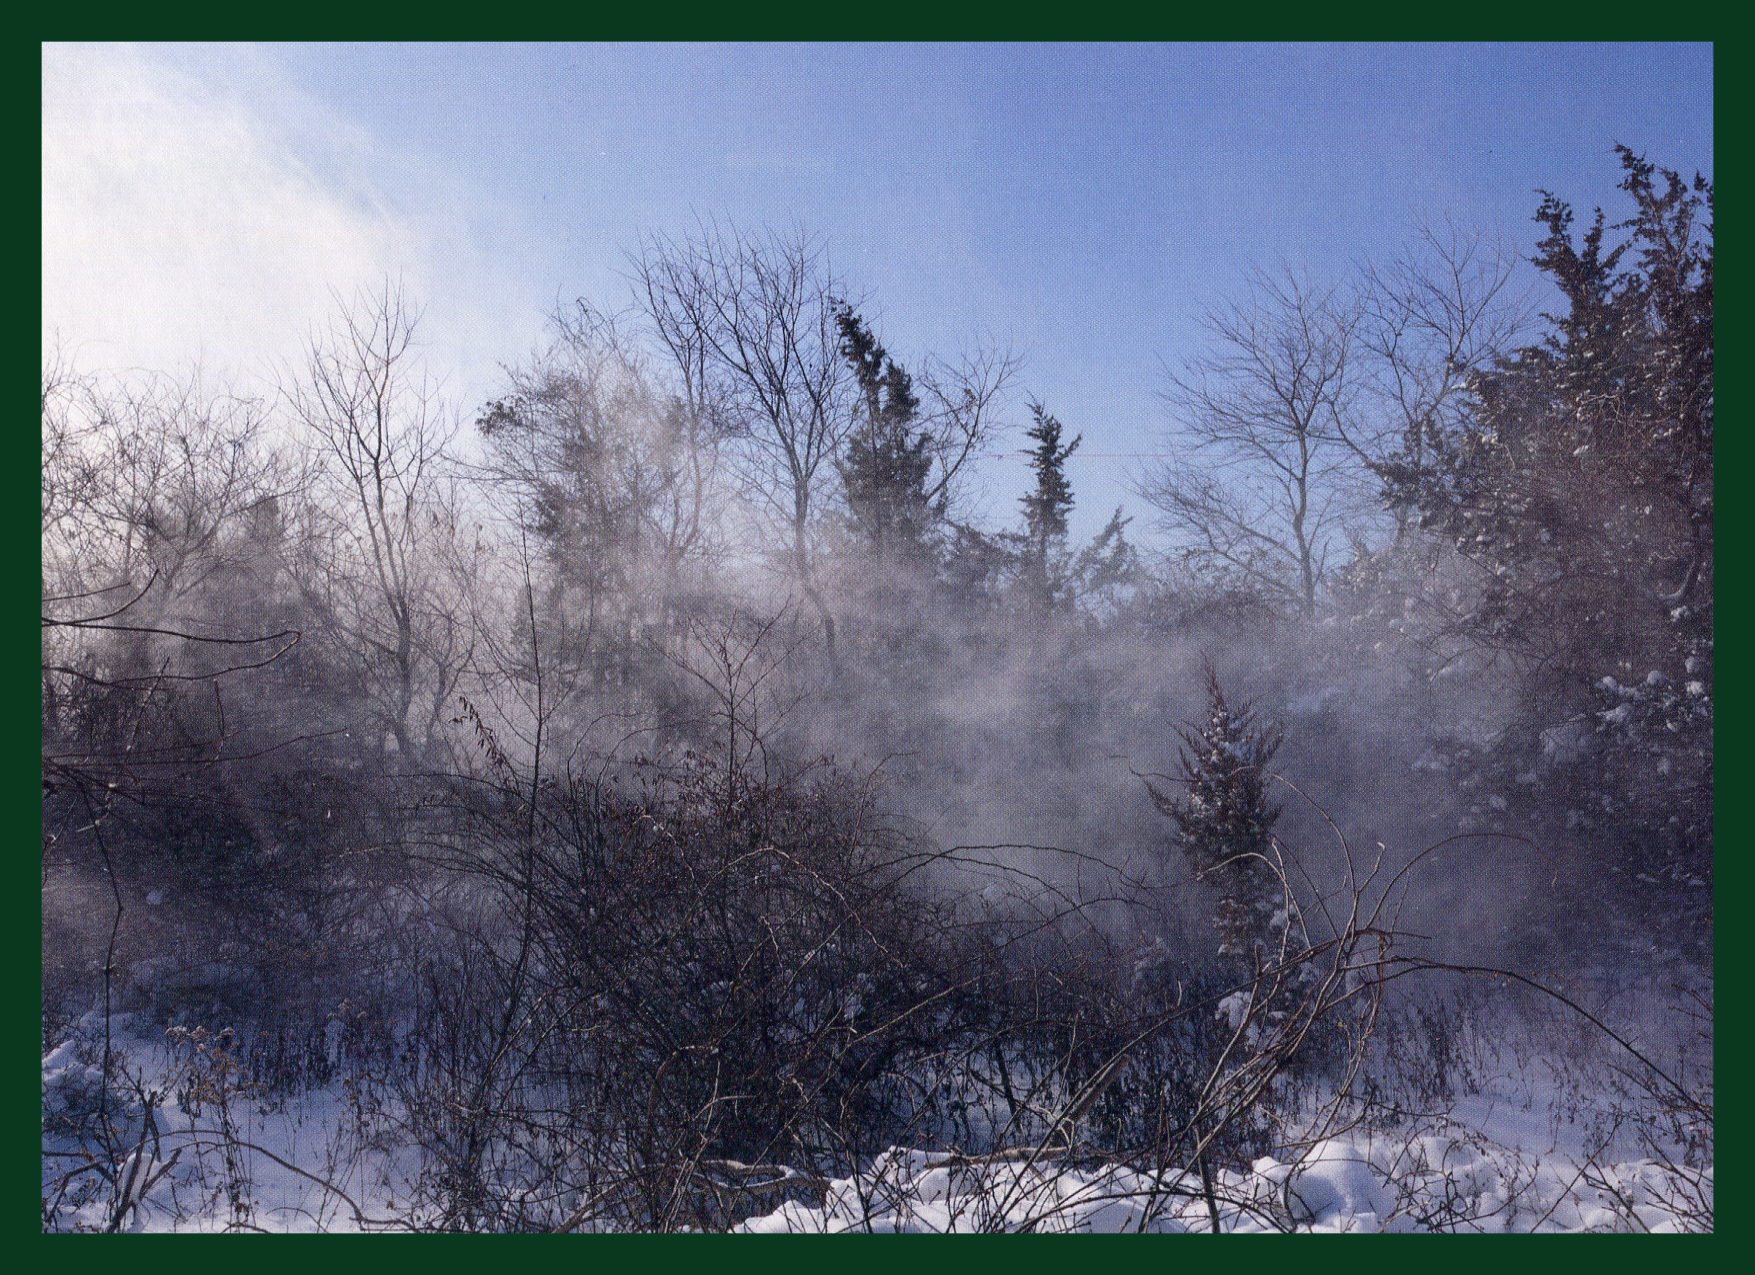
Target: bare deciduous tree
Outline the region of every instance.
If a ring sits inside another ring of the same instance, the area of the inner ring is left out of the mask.
[[[488,404],[477,423],[489,450],[488,479],[518,502],[521,524],[543,547],[547,573],[544,622],[568,632],[569,642],[556,644],[555,655],[593,688],[631,683],[641,658],[671,652],[686,625],[687,601],[705,590],[704,576],[719,554],[715,508],[719,485],[718,442],[686,386],[670,394],[642,352],[627,340],[613,318],[582,302],[551,318],[552,342],[527,367],[510,370],[508,393]]]
[[[304,373],[285,396],[325,467],[327,531],[304,570],[303,604],[334,640],[336,658],[355,661],[369,701],[375,745],[388,736],[406,759],[426,758],[440,743],[457,680],[469,664],[474,639],[464,592],[474,550],[466,533],[458,484],[444,467],[445,450],[456,430],[444,422],[434,389],[414,366],[413,343],[419,315],[396,284],[387,283],[343,306],[327,332],[310,341]]]
[[[1347,440],[1347,425],[1356,395],[1354,360],[1361,317],[1359,303],[1336,287],[1322,287],[1289,273],[1254,275],[1243,299],[1210,312],[1205,320],[1214,347],[1171,372],[1166,397],[1179,429],[1165,440],[1178,454],[1140,475],[1137,492],[1162,513],[1160,523],[1196,567],[1313,615],[1334,540],[1369,511],[1366,472]]]
[[[993,417],[1023,364],[1020,357],[1008,349],[986,345],[952,358],[930,357],[915,377],[915,388],[922,396],[922,407],[915,425],[928,436],[927,451],[935,463],[924,492],[929,502],[945,501],[953,516],[958,503],[959,482],[969,461],[991,437],[995,427]]]
[[[638,302],[683,377],[689,405],[710,416],[741,462],[749,493],[774,513],[786,536],[790,572],[820,617],[831,663],[835,660],[835,623],[819,587],[813,534],[834,457],[852,418],[853,377],[839,350],[834,306],[847,290],[831,271],[823,244],[801,232],[756,236],[708,225],[690,239],[653,238],[634,264]]]
[[[1450,224],[1421,227],[1413,244],[1385,264],[1367,263],[1363,268],[1363,309],[1357,338],[1364,356],[1363,389],[1372,409],[1348,427],[1346,438],[1368,461],[1375,462],[1399,448],[1417,465],[1425,463],[1427,436],[1434,427],[1454,426],[1468,401],[1468,374],[1489,368],[1496,357],[1512,350],[1525,341],[1532,308],[1527,294],[1514,289],[1515,253]],[[1395,510],[1397,540],[1408,531],[1408,509]]]
[[[272,442],[263,405],[251,398],[206,390],[199,377],[125,379],[81,375],[59,361],[46,368],[43,381],[42,572],[45,665],[77,663],[101,680],[207,677],[224,668],[253,663],[219,647],[269,622],[260,605],[273,586],[278,546],[269,530],[309,478],[286,448]]]

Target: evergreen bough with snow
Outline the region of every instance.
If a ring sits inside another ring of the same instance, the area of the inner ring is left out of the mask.
[[[1259,972],[1266,956],[1276,949],[1275,919],[1286,912],[1285,888],[1274,851],[1273,826],[1282,811],[1266,799],[1267,766],[1283,741],[1282,728],[1258,725],[1252,705],[1230,706],[1214,671],[1208,667],[1208,711],[1204,724],[1179,726],[1181,774],[1187,795],[1175,799],[1151,784],[1147,785],[1157,806],[1175,824],[1174,844],[1182,853],[1195,877],[1217,889],[1213,920],[1219,936],[1218,955],[1243,961],[1253,974]]]

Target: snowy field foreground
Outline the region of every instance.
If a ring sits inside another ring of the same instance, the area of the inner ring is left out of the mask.
[[[1216,1224],[1223,1232],[1455,1232],[1681,1231],[1699,1229],[1689,1219],[1711,1204],[1712,1170],[1686,1171],[1642,1160],[1603,1166],[1558,1154],[1541,1160],[1489,1144],[1458,1126],[1447,1134],[1348,1136],[1325,1140],[1290,1162],[1263,1156],[1246,1172],[1216,1171],[1210,1206],[1197,1173],[1184,1170],[1151,1176],[1116,1167],[1084,1171],[1043,1163],[954,1164],[920,1151],[891,1151],[859,1179],[833,1181],[822,1208],[791,1204],[740,1225],[743,1232],[1207,1232]]]
[[[726,1227],[744,1233],[1054,1231],[1259,1232],[1662,1232],[1711,1230],[1713,1186],[1710,1129],[1692,1147],[1653,1133],[1663,1122],[1577,1067],[1515,1049],[1491,1075],[1480,1052],[1445,1109],[1326,1124],[1327,1135],[1286,1142],[1251,1164],[1214,1165],[1209,1196],[1196,1165],[1153,1171],[1021,1147],[978,1156],[892,1148],[852,1178],[817,1179],[791,1170],[702,1161],[698,1171],[733,1187]],[[427,1230],[443,1225],[432,1203],[444,1189],[394,1094],[349,1072],[339,1030],[330,1041],[335,1070],[328,1082],[274,1097],[240,1082],[226,1035],[145,1028],[120,1015],[109,1020],[110,1084],[101,1069],[106,1022],[89,1014],[42,1059],[45,1230],[342,1232]],[[576,1168],[539,1182],[496,1182],[495,1190],[523,1193],[542,1228],[590,1230]]]

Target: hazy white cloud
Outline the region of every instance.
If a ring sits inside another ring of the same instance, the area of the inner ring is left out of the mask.
[[[503,237],[508,214],[480,203],[452,179],[388,147],[288,83],[269,50],[228,49],[232,64],[218,85],[151,47],[47,45],[43,57],[43,341],[66,346],[81,367],[180,370],[196,365],[251,376],[269,376],[334,309],[333,297],[393,275],[427,311],[428,360],[455,392],[479,394],[496,361],[519,354],[541,314],[534,290],[507,283],[481,245]]]

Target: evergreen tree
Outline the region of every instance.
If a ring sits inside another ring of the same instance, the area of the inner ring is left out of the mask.
[[[1283,741],[1281,728],[1259,726],[1251,706],[1232,707],[1227,701],[1213,669],[1208,667],[1208,712],[1203,724],[1179,726],[1181,774],[1187,795],[1174,799],[1148,782],[1148,788],[1156,805],[1176,826],[1173,840],[1195,877],[1218,891],[1212,919],[1219,936],[1218,955],[1245,961],[1253,974],[1276,948],[1275,917],[1286,910],[1283,882],[1275,866],[1273,827],[1282,810],[1266,798],[1267,766]]]
[[[1063,466],[1082,441],[1082,434],[1063,446],[1060,441],[1063,425],[1038,402],[1031,404],[1034,425],[1025,433],[1036,445],[1030,454],[1030,464],[1036,475],[1036,488],[1022,498],[1025,520],[1019,579],[1031,611],[1039,615],[1051,611],[1060,600],[1065,583],[1063,570],[1057,570],[1054,551],[1062,547],[1067,530],[1067,516],[1075,501]]]
[[[1480,793],[1556,847],[1575,872],[1550,901],[1563,924],[1584,923],[1598,938],[1615,911],[1639,930],[1661,925],[1671,940],[1698,948],[1710,930],[1712,866],[1713,470],[1713,190],[1699,175],[1691,183],[1620,146],[1622,189],[1634,203],[1633,216],[1609,226],[1601,210],[1575,239],[1572,207],[1546,192],[1535,218],[1548,229],[1533,259],[1566,301],[1541,342],[1468,379],[1468,413],[1449,427],[1429,422],[1422,443],[1377,466],[1391,501],[1481,569],[1481,586],[1456,611],[1447,634],[1506,661],[1521,676],[1522,718],[1480,759]]]
[[[1073,565],[1071,581],[1081,610],[1099,620],[1112,615],[1124,593],[1138,586],[1144,575],[1137,552],[1125,536],[1125,528],[1132,520],[1118,507],[1105,527],[1079,554]]]
[[[942,494],[935,500],[927,491],[932,462],[930,434],[915,428],[920,406],[910,375],[889,357],[864,321],[844,303],[835,311],[841,352],[854,371],[859,390],[859,421],[848,437],[844,453],[837,463],[844,487],[851,524],[877,564],[921,564],[931,560],[934,530],[946,512]]]
[[[1602,676],[1641,677],[1652,667],[1678,677],[1685,658],[1703,659],[1710,636],[1712,560],[1712,187],[1697,176],[1692,188],[1668,170],[1660,193],[1652,166],[1623,147],[1624,189],[1635,199],[1637,214],[1614,228],[1633,232],[1625,242],[1606,247],[1603,213],[1573,244],[1571,207],[1547,194],[1535,217],[1549,229],[1532,261],[1553,279],[1568,303],[1543,341],[1469,380],[1472,411],[1448,429],[1431,422],[1422,443],[1376,466],[1393,506],[1416,511],[1423,523],[1485,569],[1486,585],[1456,627],[1465,635],[1521,659],[1538,675],[1527,687],[1532,701],[1580,708]]]

